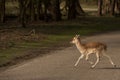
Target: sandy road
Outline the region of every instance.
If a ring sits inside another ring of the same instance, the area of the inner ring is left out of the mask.
[[[3,72],[0,72],[0,80],[120,80],[120,43],[120,31],[117,32],[110,33],[99,35],[93,36],[85,39],[82,41],[100,41],[106,43],[108,46],[108,53],[112,58],[115,63],[116,65],[117,63],[117,68],[113,68],[111,64],[109,62],[107,58],[103,57],[101,58],[101,62],[97,65],[95,69],[91,69],[90,67],[91,65],[87,62],[84,59],[80,61],[79,65],[76,67],[74,67],[74,64],[79,56],[80,56],[80,54],[76,48],[75,46],[67,48],[63,50],[51,52],[54,54],[43,56],[45,57],[39,57],[35,59],[29,61],[25,63],[23,63],[17,66],[11,68]],[[94,55],[92,55],[90,59],[93,60],[95,60]]]

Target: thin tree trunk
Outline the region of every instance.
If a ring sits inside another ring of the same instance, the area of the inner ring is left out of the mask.
[[[98,0],[98,15],[101,16],[102,14],[102,10],[103,0]]]
[[[26,27],[25,16],[25,11],[24,2],[21,0],[19,0],[19,6],[20,10],[19,19],[22,26],[23,27],[25,28]]]
[[[26,24],[25,13],[25,9],[23,9],[21,13],[21,21],[22,27],[26,28]]]
[[[0,14],[0,20],[3,24],[5,21],[5,0],[1,0],[0,3],[0,11],[1,9]]]
[[[44,2],[44,18],[45,22],[48,22],[47,13],[48,3],[46,2]]]
[[[24,0],[26,1],[19,0],[19,4],[20,12],[19,16],[20,22],[23,28],[24,27],[25,29],[26,25],[26,9],[29,3],[30,3],[29,0]]]
[[[44,1],[44,19],[47,23],[48,21],[53,19],[54,11],[53,4],[52,6],[51,0],[48,0]]]
[[[117,0],[116,3],[116,10],[119,15],[120,13],[120,0]]]
[[[60,0],[54,0],[54,2],[53,9],[54,7],[53,12],[54,15],[52,15],[54,20],[56,21],[60,21],[61,19],[60,6]]]
[[[26,11],[25,13],[26,9],[25,2],[21,0],[19,0],[19,6],[20,10],[19,19],[22,26],[23,27],[25,28],[26,26],[26,18],[25,20],[26,16]]]
[[[112,1],[111,10],[111,15],[114,15],[115,13],[115,8],[116,0],[114,0]]]
[[[41,19],[40,18],[40,13],[41,15],[42,9],[41,0],[37,0],[37,20]]]
[[[34,0],[30,0],[30,3],[31,13],[30,17],[31,21],[35,21],[35,9],[34,4]]]

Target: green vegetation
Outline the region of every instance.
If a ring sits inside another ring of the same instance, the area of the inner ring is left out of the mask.
[[[66,21],[56,22],[51,23],[35,24],[28,26],[30,28],[16,28],[18,27],[11,29],[16,31],[20,31],[19,30],[26,32],[34,28],[36,30],[36,34],[38,34],[38,33],[43,35],[42,39],[35,41],[14,41],[11,43],[15,45],[5,49],[1,49],[0,52],[0,66],[7,66],[7,65],[15,63],[18,60],[31,58],[39,55],[39,56],[44,54],[51,50],[55,50],[59,48],[59,47],[63,47],[70,46],[69,41],[70,43],[70,41],[74,35],[79,34],[82,36],[87,36],[89,35],[101,33],[110,31],[119,30],[120,30],[120,22],[119,24],[120,18],[108,17],[80,17],[80,19]]]
[[[112,31],[120,30],[120,17],[119,19],[120,13],[120,0],[0,0],[0,52],[0,67],[3,67],[15,64],[23,61],[27,59],[27,60],[38,56],[42,56],[48,53],[53,50],[62,49],[66,47],[71,46],[70,42],[73,36],[77,35],[75,34],[79,34],[82,36],[86,36],[103,33],[107,32]]]

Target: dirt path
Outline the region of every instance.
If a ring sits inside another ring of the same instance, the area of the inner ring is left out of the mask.
[[[101,61],[98,65],[97,65],[95,69],[91,69],[89,64],[83,59],[76,68],[75,66],[74,68],[74,63],[75,63],[77,59],[80,55],[78,51],[75,46],[67,48],[63,50],[53,52],[53,54],[42,57],[37,58],[30,61],[26,63],[20,64],[19,66],[13,67],[5,71],[0,73],[0,80],[120,80],[119,73],[120,75],[120,66],[119,68],[120,62],[120,31],[118,32],[117,32],[105,34],[93,36],[85,39],[82,41],[89,41],[87,40],[94,41],[101,41],[107,43],[108,47],[109,46],[108,50],[108,54],[112,57],[113,61],[117,64],[117,68],[113,68],[106,58],[104,56]],[[94,60],[95,60],[95,58],[91,59]],[[89,57],[91,57],[91,58],[95,55]]]

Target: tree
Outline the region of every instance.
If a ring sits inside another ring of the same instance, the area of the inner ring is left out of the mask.
[[[85,13],[80,4],[80,1],[78,0],[76,0],[76,5],[77,15],[83,16],[84,14],[85,16]]]
[[[44,0],[46,1],[43,0],[44,8],[44,19],[47,23],[49,19],[50,21],[49,15],[52,13],[50,12],[54,10],[50,7],[52,7],[51,0]],[[49,12],[49,13],[48,14],[48,12]]]
[[[81,7],[79,0],[67,0],[66,4],[68,5],[68,19],[75,19],[77,15],[84,15],[85,14],[82,8]]]
[[[98,0],[98,15],[101,16],[102,14],[102,10],[103,0]]]
[[[37,15],[37,20],[39,20],[41,16],[39,15],[43,14],[42,3],[42,1],[41,0],[37,0],[36,5],[37,3],[37,13],[36,17]]]
[[[119,15],[120,13],[120,0],[117,0],[116,3],[116,11]]]
[[[103,7],[103,11],[105,15],[108,14],[113,16],[117,13],[119,13],[120,9],[119,5],[120,6],[119,0],[104,0],[103,4],[104,2]]]
[[[0,14],[0,22],[4,23],[5,21],[5,0],[0,0],[0,11],[1,9]]]
[[[19,18],[20,22],[23,28],[24,27],[25,29],[26,25],[26,11],[28,6],[30,2],[30,0],[26,0],[22,1],[23,0],[18,0],[19,4],[20,11]]]
[[[35,0],[30,0],[30,5],[29,3],[30,11],[30,19],[31,21],[35,21],[35,7],[34,3],[35,5]]]
[[[76,0],[68,0],[68,19],[75,19],[76,17],[77,12],[75,7],[76,5]]]
[[[115,13],[115,8],[116,0],[112,0],[111,11],[111,15],[114,15]]]
[[[58,21],[62,20],[61,19],[60,4],[60,0],[54,0],[53,5],[53,14],[55,14],[51,16],[53,16],[53,20]]]

